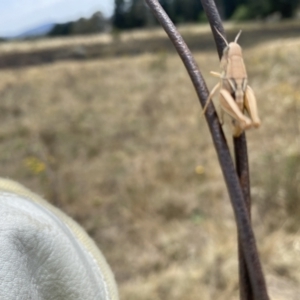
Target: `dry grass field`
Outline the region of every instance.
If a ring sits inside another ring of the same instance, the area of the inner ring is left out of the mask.
[[[236,230],[232,210],[210,135],[193,88],[179,58],[172,52],[160,50],[132,55],[121,55],[104,58],[62,61],[30,67],[0,70],[0,156],[1,176],[17,180],[58,206],[78,221],[96,241],[113,269],[119,286],[121,299],[128,300],[196,299],[207,300],[237,300],[238,294]],[[298,300],[300,292],[300,151],[300,38],[290,38],[287,31],[265,41],[260,31],[260,43],[256,45],[256,35],[252,33],[250,42],[246,33],[241,36],[240,45],[245,44],[244,57],[248,69],[249,81],[256,94],[262,123],[261,129],[247,132],[250,159],[253,205],[253,222],[262,262],[267,278],[272,300]],[[209,76],[209,70],[218,71],[218,60],[215,50],[205,49],[193,52],[210,89],[216,84],[216,78]],[[231,145],[230,129],[225,128]],[[151,38],[141,33],[139,38]],[[201,44],[201,32],[197,43]]]

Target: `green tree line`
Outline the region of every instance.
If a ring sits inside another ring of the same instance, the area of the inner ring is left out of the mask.
[[[149,10],[144,0],[115,0],[115,6],[114,13],[110,20],[105,19],[101,12],[97,12],[88,19],[82,18],[77,21],[60,24],[55,25],[48,36],[70,35],[96,33],[102,32],[110,28],[111,25],[118,30],[145,27],[154,26],[157,22]],[[300,0],[215,0],[222,19],[225,20],[231,19],[236,20],[240,20],[263,19],[275,13],[279,15],[283,18],[290,18],[294,16],[300,4]],[[162,6],[175,24],[182,23],[202,22],[206,20],[200,0],[159,0]]]
[[[56,24],[53,28],[48,34],[50,36],[57,36],[74,35],[85,34],[96,33],[105,31],[109,24],[109,21],[105,19],[102,13],[100,12],[95,12],[89,19],[83,18],[73,22],[71,22],[60,24]]]
[[[299,5],[300,0],[215,0],[223,20],[231,19],[240,20],[263,19],[274,13],[278,13],[283,18],[289,18],[293,17]],[[150,26],[156,23],[156,22],[145,4],[144,0],[115,0],[115,6],[113,18],[113,26],[118,29],[125,29]],[[204,21],[205,17],[203,11],[200,0],[161,0],[159,1],[174,23],[179,23]]]

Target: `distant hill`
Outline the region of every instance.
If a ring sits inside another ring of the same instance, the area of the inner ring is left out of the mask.
[[[81,35],[109,31],[111,27],[110,20],[106,19],[101,12],[97,11],[99,12],[94,13],[90,18],[81,18],[75,21],[71,21],[66,23],[49,23],[38,26],[25,31],[22,33],[17,35],[11,36],[7,38],[8,40],[13,39],[22,39],[39,37],[46,36],[52,36],[50,37],[56,36],[77,35]]]
[[[41,25],[39,26],[26,31],[14,37],[14,38],[21,39],[25,38],[36,37],[46,35],[54,28],[56,24],[54,23],[49,23],[47,24]]]

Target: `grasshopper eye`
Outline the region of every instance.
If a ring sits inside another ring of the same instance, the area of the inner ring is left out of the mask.
[[[223,51],[223,55],[227,55],[229,51],[229,47],[227,47],[229,46],[225,47]]]

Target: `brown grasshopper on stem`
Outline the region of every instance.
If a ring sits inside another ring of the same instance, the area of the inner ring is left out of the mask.
[[[247,74],[243,59],[241,47],[236,43],[242,31],[239,32],[234,41],[228,44],[225,38],[217,31],[225,42],[227,46],[224,50],[220,65],[222,73],[211,72],[211,74],[221,79],[219,83],[212,90],[208,98],[203,111],[204,114],[210,101],[218,89],[220,88],[219,94],[221,109],[221,121],[223,125],[223,115],[225,111],[232,119],[233,129],[233,135],[236,137],[240,136],[243,131],[253,127],[259,127],[261,123],[258,114],[256,100],[252,89],[247,83]],[[244,113],[246,109],[249,116],[248,118]]]

